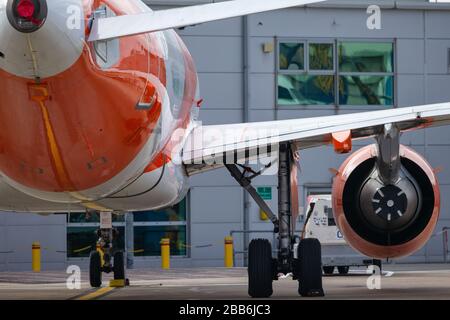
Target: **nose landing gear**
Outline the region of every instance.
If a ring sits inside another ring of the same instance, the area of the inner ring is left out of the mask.
[[[98,241],[96,246],[97,250],[90,253],[90,264],[89,268],[90,284],[93,287],[101,287],[102,283],[102,272],[109,273],[113,272],[114,276],[114,280],[122,280],[124,285],[126,284],[127,280],[125,277],[124,255],[122,251],[114,247],[114,240],[118,237],[119,231],[112,227],[111,213],[101,213],[101,222],[100,229],[97,230]],[[105,215],[109,215],[109,217],[104,217]]]

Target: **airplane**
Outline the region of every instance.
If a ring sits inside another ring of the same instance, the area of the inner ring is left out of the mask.
[[[337,225],[351,246],[365,255],[379,259],[406,256],[419,249],[430,237],[439,217],[440,193],[435,171],[421,155],[400,143],[401,132],[450,124],[450,103],[444,103],[334,116],[225,125],[201,125],[198,121],[202,102],[194,60],[175,29],[228,18],[320,2],[316,0],[237,0],[157,11],[153,11],[139,0],[0,0],[0,211],[47,213],[86,210],[98,212],[106,217],[128,211],[152,210],[172,206],[184,198],[189,189],[189,176],[224,167],[268,215],[278,236],[278,254],[273,258],[271,244],[265,239],[255,239],[249,244],[248,290],[250,297],[270,297],[273,292],[273,282],[281,274],[291,273],[299,283],[299,294],[303,296],[323,296],[320,242],[316,239],[303,239],[293,233],[298,212],[297,177],[298,154],[304,149],[329,145],[338,153],[351,153],[353,140],[374,138],[376,142],[351,154],[336,173],[333,185],[333,208]],[[115,280],[124,278],[123,253],[112,246],[115,231],[109,226],[99,229],[101,252],[93,251],[90,257],[90,285],[101,287],[101,272],[114,272]],[[277,169],[278,187],[278,213],[274,213],[254,189],[251,181],[270,167]],[[270,159],[261,169],[256,171],[248,165],[252,160]]]

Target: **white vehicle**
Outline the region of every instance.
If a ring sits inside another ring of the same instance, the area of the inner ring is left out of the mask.
[[[304,232],[304,238],[316,238],[321,242],[322,252],[322,266],[324,274],[329,275],[333,274],[336,268],[339,274],[347,274],[351,266],[365,266],[371,264],[376,264],[381,266],[381,261],[370,258],[360,254],[351,248],[347,243],[342,234],[336,225],[332,208],[332,195],[312,195],[308,197],[307,202]]]

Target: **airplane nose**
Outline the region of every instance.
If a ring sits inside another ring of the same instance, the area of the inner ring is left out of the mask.
[[[34,32],[41,28],[45,22],[48,13],[46,0],[8,0],[6,10],[8,19],[10,23],[14,28],[20,32],[25,33],[29,33]]]

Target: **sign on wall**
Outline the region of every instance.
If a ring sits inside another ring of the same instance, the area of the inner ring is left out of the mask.
[[[263,200],[272,200],[272,187],[257,187],[257,191],[259,195],[260,195]]]

